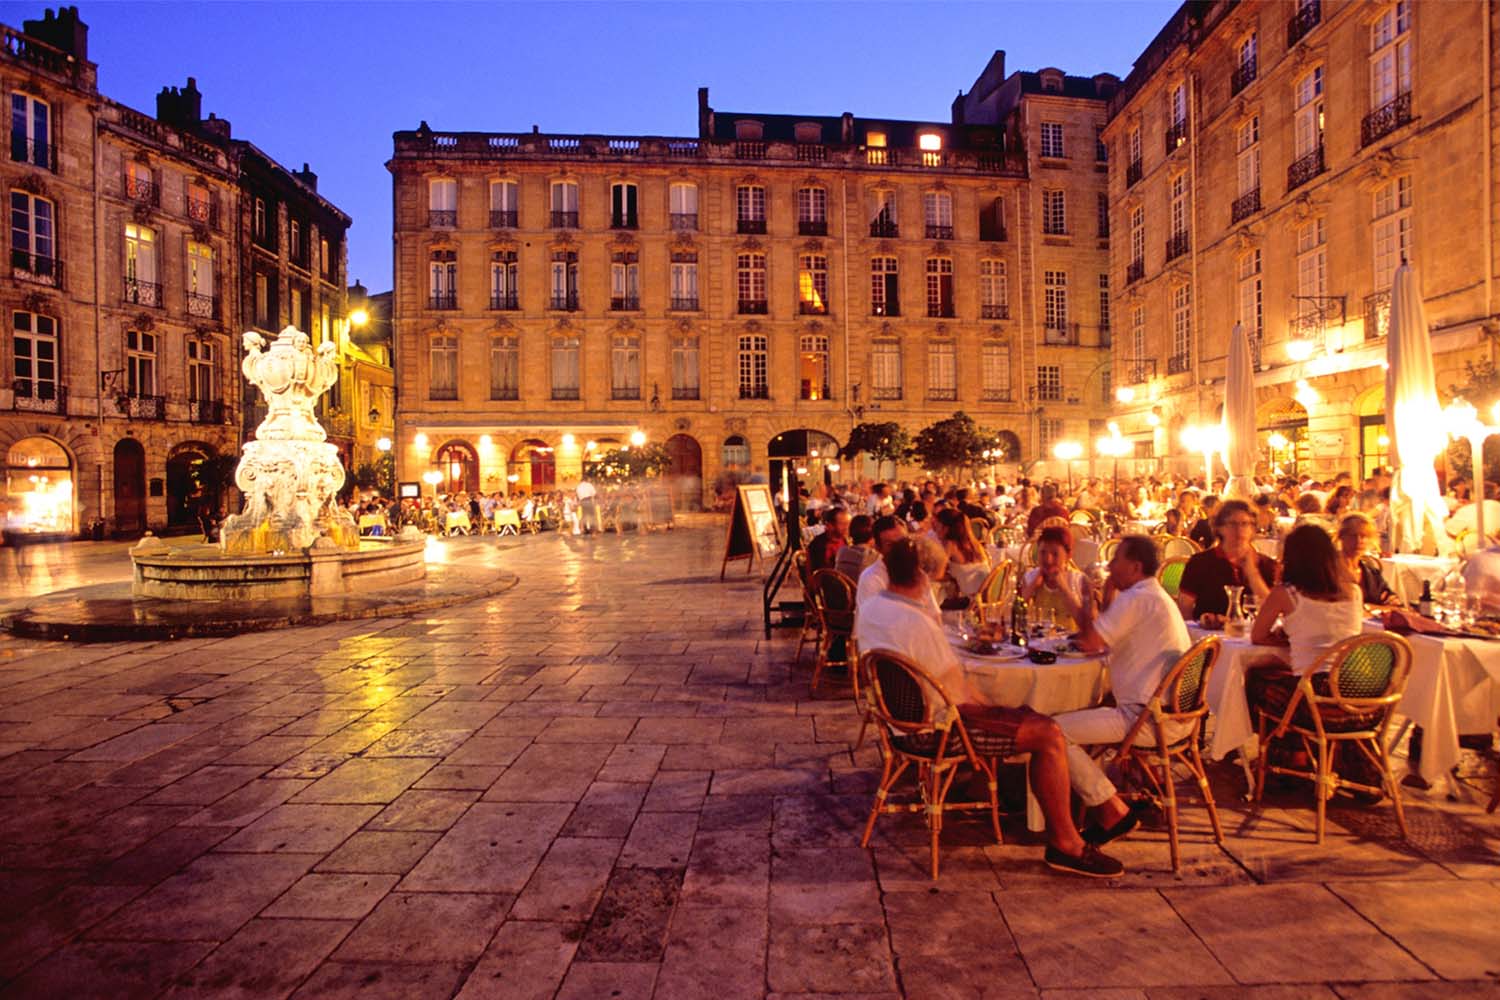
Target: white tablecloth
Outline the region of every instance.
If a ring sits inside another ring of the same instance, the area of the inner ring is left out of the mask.
[[[1384,576],[1397,597],[1406,604],[1415,604],[1420,596],[1424,580],[1436,586],[1455,564],[1454,560],[1448,557],[1426,556],[1410,554],[1396,554],[1381,559]]]
[[[1271,537],[1258,536],[1253,540],[1253,545],[1257,552],[1274,560],[1280,558],[1281,544],[1279,540]]]
[[[1396,710],[1424,729],[1420,775],[1430,783],[1438,781],[1459,761],[1459,734],[1493,732],[1500,712],[1500,641],[1409,635],[1414,658],[1405,693]],[[1248,639],[1225,639],[1206,694],[1214,722],[1209,748],[1210,756],[1216,759],[1255,740],[1255,726],[1245,697],[1244,678],[1246,665],[1268,655],[1277,655],[1278,647],[1252,645]],[[1190,625],[1194,641],[1209,633]],[[1379,623],[1367,622],[1365,631],[1382,631]]]
[[[1010,707],[1029,707],[1041,713],[1050,715],[1097,706],[1109,689],[1105,657],[1099,656],[1080,658],[1060,657],[1056,663],[1043,665],[1033,663],[1024,657],[981,656],[957,647],[958,657],[970,682],[990,703]]]

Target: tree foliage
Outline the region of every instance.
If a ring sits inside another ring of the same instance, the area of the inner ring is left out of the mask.
[[[663,445],[654,443],[636,447],[627,446],[601,454],[584,462],[583,470],[585,478],[612,480],[627,480],[659,475],[671,466],[671,456]]]
[[[851,430],[848,441],[841,450],[841,457],[847,460],[864,453],[879,462],[898,462],[907,456],[911,443],[909,433],[897,422],[862,422]]]
[[[930,471],[951,473],[985,463],[984,451],[997,449],[1000,444],[998,432],[980,427],[964,412],[960,411],[948,418],[937,421],[919,431],[910,449],[911,454],[920,459],[923,467]]]
[[[1488,420],[1495,404],[1500,401],[1500,371],[1493,362],[1486,360],[1478,362],[1466,362],[1463,384],[1449,384],[1450,397],[1464,399],[1478,410],[1481,419]],[[1455,439],[1448,445],[1447,460],[1455,475],[1472,480],[1473,474],[1470,445],[1466,439]],[[1500,438],[1486,441],[1484,467],[1486,480],[1490,482],[1500,481]]]

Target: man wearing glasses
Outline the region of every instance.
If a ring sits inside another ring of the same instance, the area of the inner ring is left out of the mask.
[[[1227,586],[1242,586],[1258,600],[1264,598],[1275,579],[1276,567],[1275,561],[1259,553],[1253,545],[1257,529],[1257,520],[1249,505],[1243,500],[1228,500],[1219,505],[1214,514],[1213,522],[1218,544],[1191,557],[1183,570],[1176,601],[1185,618],[1203,620],[1204,615],[1225,616],[1228,608]]]

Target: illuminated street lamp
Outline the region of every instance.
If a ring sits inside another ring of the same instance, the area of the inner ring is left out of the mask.
[[[637,430],[631,434],[629,439],[632,446],[639,448],[646,443],[647,437],[643,431]]]
[[[1096,442],[1095,447],[1097,453],[1113,459],[1113,494],[1115,502],[1119,500],[1118,477],[1118,464],[1120,457],[1130,452],[1133,448],[1132,444],[1121,436],[1118,424],[1111,420],[1108,426],[1110,433],[1106,436],[1101,436]]]
[[[1181,437],[1182,443],[1189,451],[1202,454],[1205,468],[1204,491],[1211,490],[1213,457],[1215,453],[1223,450],[1224,444],[1222,427],[1214,425],[1206,426],[1191,425],[1183,430]]]
[[[376,440],[376,448],[382,455],[382,460],[392,451],[393,443],[389,437],[383,436]],[[396,477],[393,459],[390,466],[389,480],[390,496],[394,502],[396,498]]]
[[[437,485],[443,481],[444,475],[441,471],[434,469],[424,473],[422,477],[423,481],[432,487],[434,499],[437,497]]]
[[[1281,470],[1276,460],[1277,453],[1286,449],[1290,443],[1288,439],[1278,431],[1274,431],[1269,435],[1267,440],[1271,470],[1272,475],[1280,475]]]
[[[1065,462],[1067,466],[1068,492],[1072,493],[1071,463],[1083,454],[1083,446],[1075,441],[1059,441],[1054,445],[1053,453],[1056,458]]]

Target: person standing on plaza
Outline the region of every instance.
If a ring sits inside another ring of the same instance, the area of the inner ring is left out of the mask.
[[[599,527],[597,503],[597,490],[593,483],[587,478],[581,478],[575,491],[579,507],[579,517],[582,524],[584,534],[591,536]]]

